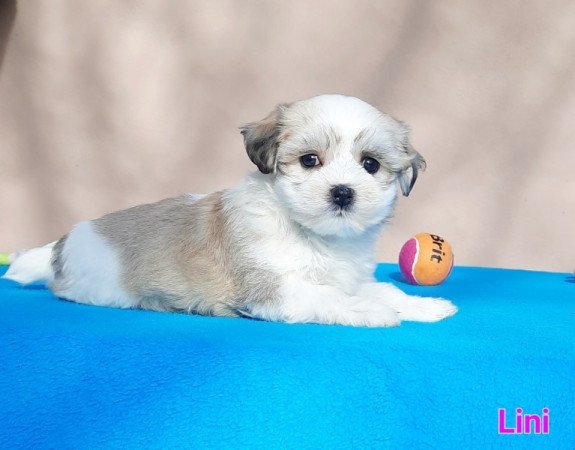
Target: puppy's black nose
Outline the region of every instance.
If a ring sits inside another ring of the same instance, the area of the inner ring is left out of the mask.
[[[342,208],[349,206],[353,202],[354,193],[353,189],[352,189],[347,186],[343,185],[339,185],[331,188],[331,195],[333,203],[337,205]]]

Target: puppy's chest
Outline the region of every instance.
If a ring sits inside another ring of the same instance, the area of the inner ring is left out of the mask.
[[[347,292],[354,292],[359,284],[367,281],[373,270],[373,265],[371,254],[362,252],[361,248],[351,245],[342,246],[321,244],[297,239],[287,239],[283,240],[274,240],[267,243],[266,263],[273,267],[274,271],[280,275],[301,277],[307,281],[317,284],[336,286]]]

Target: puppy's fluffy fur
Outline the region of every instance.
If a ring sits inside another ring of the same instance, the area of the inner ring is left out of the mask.
[[[43,280],[58,297],[83,303],[126,308],[139,308],[223,316],[244,316],[273,321],[371,326],[394,326],[405,320],[432,322],[453,315],[457,309],[450,301],[409,296],[390,284],[374,282],[373,246],[381,227],[391,215],[397,195],[397,185],[408,195],[425,160],[410,145],[405,125],[356,98],[337,95],[324,95],[290,104],[281,104],[263,120],[242,127],[246,151],[260,171],[248,176],[234,188],[205,195],[187,195],[108,214],[98,219],[77,224],[72,231],[55,243],[17,255],[5,277],[22,283]]]

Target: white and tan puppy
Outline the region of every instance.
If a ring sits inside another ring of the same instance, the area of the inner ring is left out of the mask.
[[[405,125],[356,98],[337,95],[323,95],[302,101],[280,105],[263,120],[242,127],[247,154],[260,170],[248,176],[234,188],[206,195],[187,195],[108,214],[98,219],[77,224],[70,233],[54,243],[16,255],[5,277],[23,283],[44,281],[58,297],[88,304],[237,317],[244,316],[272,321],[370,326],[396,326],[401,320],[431,322],[453,315],[457,309],[450,301],[409,296],[391,284],[375,282],[373,254],[375,241],[382,225],[390,218],[396,200],[398,182],[404,195],[409,194],[424,160],[410,145]]]

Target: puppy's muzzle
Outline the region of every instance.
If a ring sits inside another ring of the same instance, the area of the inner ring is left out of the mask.
[[[353,189],[349,188],[348,186],[342,185],[337,185],[331,189],[331,198],[333,203],[340,208],[345,208],[349,207],[352,203],[354,198],[354,193]]]

